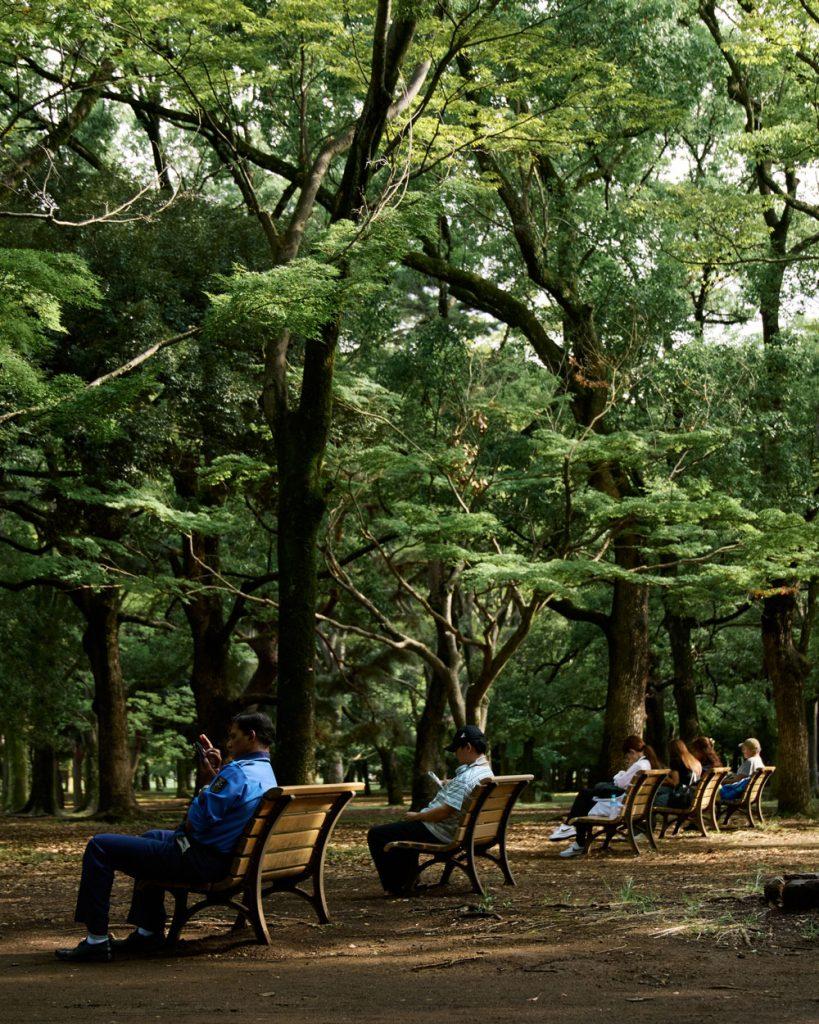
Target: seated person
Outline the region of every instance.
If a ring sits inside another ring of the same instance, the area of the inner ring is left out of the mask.
[[[689,749],[694,756],[698,759],[702,766],[703,774],[715,768],[723,767],[722,761],[714,746],[713,742],[710,738],[703,736],[698,736],[688,744]]]
[[[615,774],[612,783],[604,782],[580,791],[577,795],[566,817],[565,823],[557,828],[550,837],[550,842],[574,837],[572,844],[561,852],[560,856],[566,858],[581,855],[585,850],[585,844],[590,826],[582,824],[577,826],[569,824],[570,819],[588,815],[598,799],[621,797],[636,774],[640,771],[647,771],[660,766],[654,750],[638,736],[632,735],[627,737],[623,744],[625,766],[623,770]],[[623,805],[617,800],[612,806],[613,811]]]
[[[682,739],[674,739],[669,742],[669,776],[662,784],[655,797],[655,806],[666,806],[683,809],[690,807],[696,783],[700,780],[703,770],[701,763],[690,751]]]
[[[720,789],[720,800],[734,800],[739,798],[747,786],[751,776],[757,769],[764,767],[764,763],[761,757],[761,745],[758,739],[751,737],[739,744],[743,759],[737,772],[727,775]]]
[[[386,851],[385,846],[394,841],[407,841],[447,845],[454,840],[460,811],[466,798],[481,781],[492,776],[492,770],[485,753],[487,746],[484,734],[477,726],[468,725],[456,731],[451,744],[444,749],[456,755],[460,765],[453,778],[445,783],[427,807],[417,812],[408,811],[404,820],[371,827],[367,837],[370,852],[384,889],[389,895],[400,895],[410,891],[417,874],[419,859],[418,851],[399,849]]]
[[[154,828],[140,836],[100,834],[87,841],[74,920],[87,926],[87,936],[75,947],[55,950],[58,959],[70,962],[108,962],[116,948],[129,953],[150,953],[160,948],[164,940],[164,891],[159,887],[134,887],[128,921],[137,927],[125,940],[114,940],[108,933],[109,905],[115,870],[138,880],[176,881],[200,884],[217,881],[227,873],[235,844],[266,791],[277,785],[268,753],[274,730],[269,716],[259,713],[244,713],[232,718],[227,746],[231,759],[223,767],[221,754],[204,735],[199,737],[205,753],[201,772],[209,780],[189,806],[184,822],[174,831]]]

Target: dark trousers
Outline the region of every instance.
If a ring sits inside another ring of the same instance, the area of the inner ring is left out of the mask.
[[[406,841],[430,843],[445,845],[421,821],[399,821],[372,827],[369,831],[367,837],[369,849],[383,887],[388,893],[399,894],[406,891],[416,877],[420,853],[412,850],[395,850],[385,851],[385,846],[389,843],[397,841]]]
[[[601,782],[592,787],[585,788],[578,793],[574,800],[567,817],[567,821],[575,817],[582,817],[587,815],[594,805],[596,798],[605,798],[624,793],[623,789],[611,783]],[[580,845],[585,845],[591,825],[581,823],[576,825],[576,842]]]
[[[154,829],[139,836],[100,834],[89,840],[84,854],[75,917],[76,921],[85,924],[89,932],[100,935],[108,933],[110,899],[115,871],[119,871],[139,881],[177,881],[195,884],[217,880],[225,874],[231,857],[197,843],[183,854],[174,838],[177,833],[168,830]],[[153,886],[140,888],[135,885],[127,921],[150,931],[162,931],[165,922],[164,890]]]

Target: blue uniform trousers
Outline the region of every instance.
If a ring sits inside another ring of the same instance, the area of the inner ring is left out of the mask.
[[[76,921],[85,924],[89,932],[99,935],[107,934],[111,893],[115,871],[119,871],[137,880],[178,881],[194,884],[215,881],[225,875],[231,856],[195,843],[183,854],[174,838],[178,834],[169,830],[153,829],[140,836],[101,833],[89,840],[84,855],[75,916]],[[157,887],[139,888],[135,885],[127,921],[151,931],[162,931],[165,922],[164,891]]]

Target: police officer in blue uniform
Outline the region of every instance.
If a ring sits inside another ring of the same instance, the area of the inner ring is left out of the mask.
[[[70,962],[108,962],[116,949],[131,953],[150,953],[162,947],[165,921],[164,892],[159,886],[134,887],[128,922],[136,926],[127,939],[115,940],[108,935],[109,905],[115,870],[137,879],[202,883],[213,882],[224,876],[230,863],[232,850],[265,791],[277,785],[268,754],[274,731],[269,716],[259,713],[244,713],[232,719],[227,747],[232,759],[223,766],[220,753],[203,734],[199,739],[204,749],[202,771],[208,781],[191,804],[182,825],[176,831],[155,829],[138,836],[100,834],[89,840],[84,855],[75,920],[86,925],[88,935],[75,947],[56,950],[57,959]]]

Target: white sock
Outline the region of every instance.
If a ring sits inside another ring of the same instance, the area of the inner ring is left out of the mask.
[[[136,930],[138,935],[145,937],[152,937],[155,933],[154,931],[150,931],[140,926]]]
[[[99,935],[88,933],[86,937],[86,942],[90,945],[99,944],[108,941],[108,935]]]

